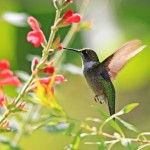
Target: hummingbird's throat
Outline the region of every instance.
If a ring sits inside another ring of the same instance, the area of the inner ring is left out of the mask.
[[[89,68],[89,69],[94,67],[95,66],[99,64],[99,63],[95,61],[91,61],[85,62],[83,60],[83,65],[87,67],[85,68]]]

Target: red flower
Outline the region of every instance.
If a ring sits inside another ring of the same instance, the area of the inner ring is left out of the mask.
[[[31,69],[33,73],[34,69],[35,71],[37,64],[38,66],[39,61],[37,57],[34,57],[32,61]]]
[[[62,19],[61,17],[59,21],[58,19],[57,26],[59,27],[63,27],[71,24],[72,23],[79,23],[81,20],[81,16],[80,15],[76,13],[74,14],[73,10],[70,10],[66,11],[64,15],[63,14]]]
[[[40,30],[40,28],[38,22],[35,18],[31,16],[32,17],[27,18],[29,19],[27,20],[32,29],[36,31],[36,30]]]
[[[19,86],[21,85],[20,80],[19,81],[18,77],[14,76],[10,77],[9,77],[2,80],[0,82],[1,85],[6,85]]]
[[[6,69],[10,68],[8,67],[10,66],[8,61],[6,60],[1,60],[0,63],[0,70]]]
[[[74,15],[73,10],[68,10],[63,16],[62,18],[65,19],[66,24],[68,25],[72,23],[79,23],[81,19],[81,16],[79,14],[75,14]]]
[[[43,72],[49,74],[53,74],[55,71],[55,69],[53,65],[54,63],[54,59],[51,59],[51,60],[47,66],[43,69]]]
[[[52,74],[55,72],[55,68],[53,66],[49,66],[49,67],[44,68],[44,70],[43,70],[45,73]]]
[[[30,31],[27,35],[27,41],[32,43],[35,47],[39,47],[41,43],[45,40],[45,37],[42,31],[39,26],[38,22],[37,21],[34,17],[29,17],[28,20],[29,25],[30,25],[33,30],[34,31]]]
[[[31,88],[36,90],[38,87],[36,83],[37,81],[37,83],[40,82],[40,84],[44,87],[45,91],[46,95],[47,94],[49,90],[50,90],[53,95],[54,93],[54,89],[53,85],[56,84],[60,84],[62,82],[68,81],[61,75],[56,75],[56,77],[55,75],[53,79],[53,77],[42,78],[38,80],[37,80],[33,83]]]
[[[18,78],[19,77],[14,76],[12,71],[10,69],[9,71],[9,66],[10,66],[8,61],[7,60],[4,60],[0,61],[0,86],[4,85],[8,85],[19,86],[21,85],[21,83]]]

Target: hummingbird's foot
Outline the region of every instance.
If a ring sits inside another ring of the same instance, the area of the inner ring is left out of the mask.
[[[97,103],[97,101],[101,103],[99,104],[103,104],[105,100],[104,99],[104,95],[95,95],[94,99]]]

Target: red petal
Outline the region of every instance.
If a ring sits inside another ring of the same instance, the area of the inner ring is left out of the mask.
[[[3,104],[5,100],[5,96],[4,95],[0,95],[0,108],[4,107],[4,104]]]
[[[9,62],[6,60],[1,60],[0,63],[0,68],[1,70],[8,69],[10,66]]]
[[[54,87],[53,88],[52,86],[51,91],[54,96]]]
[[[65,19],[66,19],[72,16],[73,14],[73,10],[69,9],[71,10],[66,11],[62,18]]]
[[[44,35],[42,31],[40,30],[38,31],[30,31],[27,35],[27,41],[32,43],[35,47],[39,47],[40,45],[44,40]]]
[[[73,14],[71,17],[67,18],[66,22],[67,24],[74,23],[79,23],[81,20],[81,16],[78,14]]]
[[[50,78],[43,78],[39,80],[41,84],[44,84],[48,86],[50,82]]]
[[[43,70],[45,73],[52,74],[54,73],[55,69],[53,66],[48,67],[44,68],[44,70]]]
[[[32,63],[34,66],[38,65],[39,61],[37,57],[34,57],[32,61]]]
[[[35,18],[31,16],[32,17],[28,17],[28,20],[27,20],[29,24],[33,30],[40,30],[40,28],[38,22]]]
[[[59,84],[59,83],[67,81],[62,75],[56,75],[55,78],[55,84]]]
[[[0,78],[5,78],[13,76],[13,72],[11,70],[7,69],[0,72]]]
[[[12,76],[14,77],[11,77],[4,79],[0,81],[0,84],[5,85],[11,85],[16,86],[20,86],[21,84],[20,79],[19,81],[18,77]]]
[[[69,3],[72,3],[74,1],[72,0],[65,0]]]

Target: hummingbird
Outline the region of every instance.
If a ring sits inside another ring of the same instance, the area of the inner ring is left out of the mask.
[[[109,111],[110,115],[116,114],[115,113],[115,101],[116,99],[115,92],[116,94],[113,82],[118,73],[125,65],[129,60],[145,48],[145,44],[141,46],[141,41],[137,39],[130,41],[117,50],[111,55],[104,60],[105,61],[100,62],[98,57],[95,51],[88,48],[79,49],[69,48],[62,48],[64,49],[76,52],[76,53],[80,54],[82,60],[83,72],[85,78],[88,84],[94,93],[95,94],[94,99],[97,103],[97,101],[101,103],[101,104],[105,102],[107,104]]]

